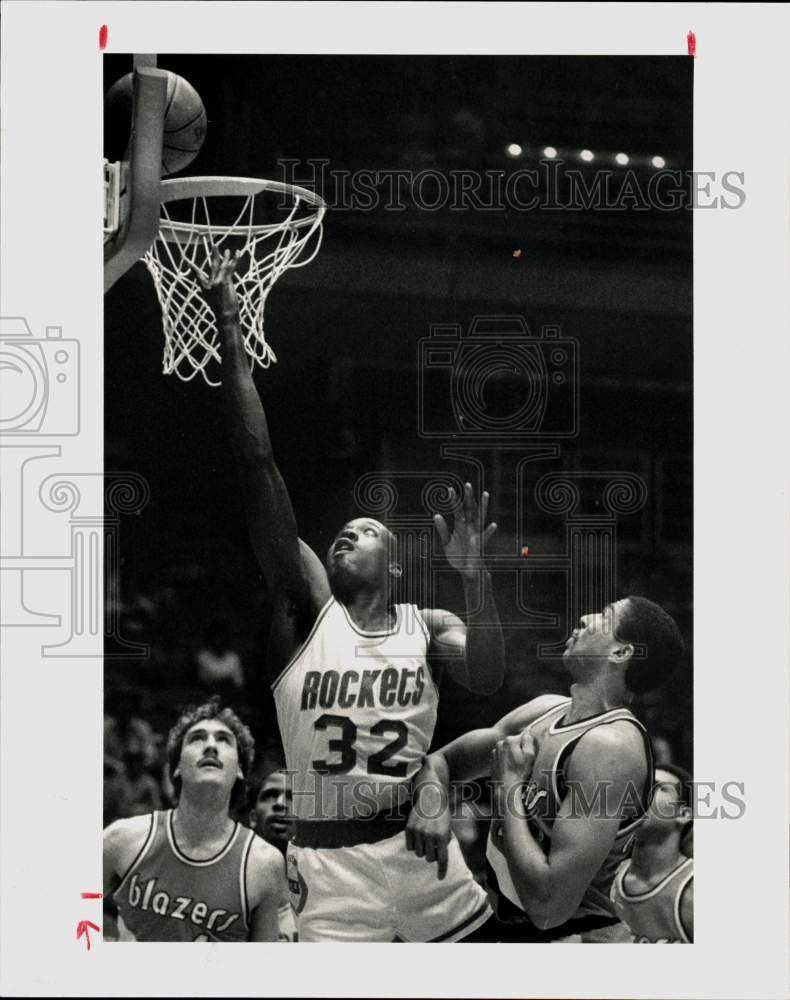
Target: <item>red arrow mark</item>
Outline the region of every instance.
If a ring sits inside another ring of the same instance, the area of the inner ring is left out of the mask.
[[[85,936],[87,949],[89,951],[91,946],[90,943],[89,928],[97,932],[100,932],[101,928],[90,921],[86,920],[79,921],[77,928],[77,935],[76,933],[77,941],[83,935]]]

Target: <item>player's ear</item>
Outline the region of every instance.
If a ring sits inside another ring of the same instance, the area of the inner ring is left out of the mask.
[[[634,654],[634,648],[632,644],[628,643],[621,643],[610,653],[610,657],[615,663],[622,664],[627,664]]]

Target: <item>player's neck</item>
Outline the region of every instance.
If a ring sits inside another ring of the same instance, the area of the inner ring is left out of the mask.
[[[571,706],[564,718],[566,724],[592,717],[617,708],[627,707],[621,691],[617,690],[606,684],[605,680],[597,678],[590,681],[572,683],[570,688],[571,700]]]
[[[635,841],[631,860],[630,871],[633,876],[643,882],[652,885],[658,884],[681,863],[683,857],[680,851],[680,835],[672,835],[660,841]]]
[[[216,796],[207,797],[203,800],[187,799],[183,794],[173,814],[173,821],[176,837],[182,847],[192,846],[229,836],[235,824],[228,814],[228,803],[224,796],[220,799]]]
[[[381,590],[376,591],[359,591],[353,595],[349,595],[343,602],[355,625],[363,631],[381,631],[391,628],[393,624],[390,596],[388,592]]]

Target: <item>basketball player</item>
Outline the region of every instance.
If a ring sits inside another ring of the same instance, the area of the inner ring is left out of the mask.
[[[250,731],[229,708],[220,709],[216,699],[182,715],[169,734],[167,744],[169,767],[178,798],[177,808],[115,821],[104,832],[104,895],[117,906],[119,939],[141,941],[276,941],[278,937],[277,911],[284,887],[283,861],[276,849],[229,817],[230,801],[244,793],[244,776],[253,762],[254,742]]]
[[[286,771],[279,769],[270,773],[264,780],[255,798],[255,803],[249,817],[250,826],[264,840],[279,850],[283,858],[283,873],[285,873],[285,852],[294,832],[294,818],[292,810],[292,794]],[[283,894],[278,908],[279,942],[294,942],[298,940],[294,915],[290,902],[285,877],[283,877]]]
[[[416,855],[437,861],[441,878],[449,827],[448,809],[435,806],[439,797],[446,803],[448,782],[492,775],[497,783],[497,818],[492,822],[487,849],[487,883],[496,900],[498,924],[493,922],[478,938],[523,941],[625,940],[624,930],[609,898],[614,872],[629,850],[635,829],[648,807],[653,770],[648,734],[627,707],[633,695],[656,687],[679,658],[683,645],[676,624],[663,609],[641,597],[628,597],[605,607],[601,613],[584,615],[568,640],[563,656],[572,679],[570,698],[545,694],[511,712],[492,728],[470,732],[429,757],[416,781],[416,806],[409,819],[408,840]],[[428,798],[428,808],[422,808],[423,789]]]
[[[484,543],[496,528],[486,524],[487,493],[478,504],[468,483],[460,497],[451,528],[439,514],[435,519],[446,557],[463,579],[470,629],[449,612],[392,603],[392,590],[400,574],[395,536],[380,522],[364,516],[349,520],[338,532],[323,563],[299,537],[291,502],[273,457],[267,422],[243,347],[233,277],[235,259],[214,255],[210,275],[198,273],[217,321],[222,347],[222,386],[231,440],[238,462],[252,543],[274,607],[268,662],[280,672],[273,689],[287,765],[294,778],[295,837],[287,852],[288,876],[301,941],[459,940],[484,922],[490,913],[485,894],[465,865],[457,841],[448,844],[448,878],[439,885],[427,863],[417,864],[406,849],[404,832],[413,779],[428,749],[436,720],[438,695],[430,665],[442,661],[458,681],[475,691],[493,692],[501,685],[504,665],[504,644],[488,573],[481,570]]]
[[[685,829],[692,820],[692,789],[691,776],[678,766],[667,765],[656,769],[653,801],[642,824],[636,830],[631,858],[623,862],[618,869],[611,890],[611,899],[620,918],[630,929],[635,943],[693,943],[693,860],[683,854],[680,843]]]

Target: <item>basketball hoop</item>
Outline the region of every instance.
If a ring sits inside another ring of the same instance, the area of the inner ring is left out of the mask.
[[[161,218],[157,237],[143,259],[152,276],[162,311],[165,342],[162,371],[189,382],[199,372],[211,387],[221,384],[211,378],[212,362],[221,363],[214,314],[202,296],[203,289],[193,274],[194,266],[208,276],[215,250],[239,254],[233,278],[245,347],[252,364],[266,368],[277,359],[263,332],[265,302],[274,283],[288,268],[304,266],[312,261],[320,249],[325,202],[316,194],[303,188],[281,182],[246,178],[200,177],[166,180],[161,183]],[[307,247],[315,233],[314,244]]]

